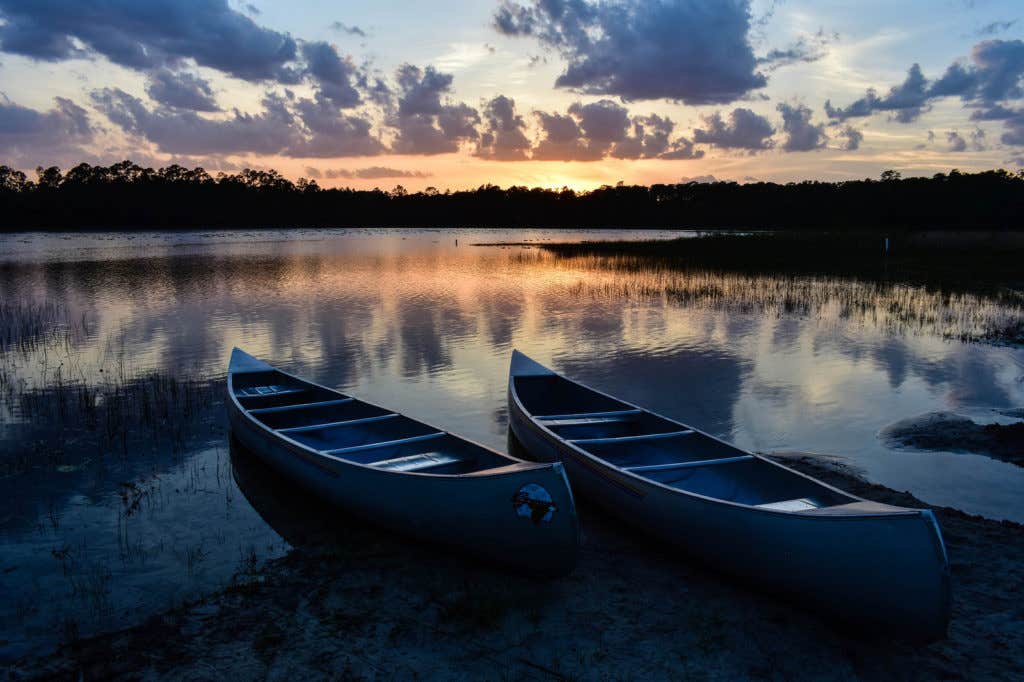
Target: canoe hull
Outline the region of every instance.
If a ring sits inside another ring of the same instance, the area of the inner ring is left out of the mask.
[[[444,545],[496,564],[537,576],[561,576],[573,570],[578,555],[579,531],[574,499],[563,467],[525,462],[502,456],[508,464],[459,475],[403,473],[361,465],[314,451],[282,438],[249,415],[234,396],[232,372],[228,372],[228,414],[232,433],[240,444],[272,468],[329,503],[364,520],[428,543]],[[536,498],[538,486],[549,496],[555,510],[549,514],[531,513],[533,499],[524,506],[522,490],[528,490],[527,498]],[[265,371],[269,366],[237,351],[231,366],[245,371]]]
[[[563,461],[576,494],[602,507],[605,511],[712,567],[790,599],[849,626],[869,628],[873,634],[882,631],[908,639],[932,640],[945,636],[950,610],[949,564],[931,511],[885,516],[807,516],[769,512],[684,493],[624,473],[578,451],[539,426],[521,406],[509,380],[510,429],[527,451],[541,461]]]

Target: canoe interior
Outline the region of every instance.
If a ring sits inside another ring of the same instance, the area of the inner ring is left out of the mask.
[[[231,374],[231,387],[242,409],[268,429],[326,455],[395,472],[411,472],[447,475],[460,475],[506,466],[515,461],[407,417],[324,388],[309,384],[283,373],[274,370]]]
[[[812,513],[820,509],[853,503],[856,499],[674,421],[664,418],[592,390],[558,375],[513,376],[515,392],[527,413],[537,422],[589,454],[613,466],[651,481],[687,492],[725,501],[779,511]]]

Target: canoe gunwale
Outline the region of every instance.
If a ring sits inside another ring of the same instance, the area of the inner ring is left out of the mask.
[[[520,376],[536,376],[536,373],[515,374],[517,356],[523,357],[536,365],[540,365],[518,351],[514,351],[509,376],[508,388],[514,410],[542,436],[558,445],[563,445],[584,459],[592,462],[596,465],[631,478],[633,482],[714,504],[724,505],[762,514],[828,522],[874,518],[924,517],[931,510],[908,508],[897,508],[891,511],[877,512],[856,512],[847,514],[824,516],[807,515],[800,512],[761,508],[757,506],[734,502],[679,489],[650,479],[625,468],[619,467],[585,450],[575,443],[562,437],[547,427],[527,410],[520,399],[515,384],[515,379]],[[812,482],[856,502],[868,501],[768,458],[758,453],[744,450],[701,430],[583,384],[549,369],[550,374],[634,409],[668,421],[718,442],[737,449],[754,458]],[[945,548],[943,543],[939,550],[940,555],[945,556]]]
[[[235,375],[256,372],[275,371],[308,387],[322,389],[345,399],[356,401],[353,397],[285,371],[259,360],[236,348],[235,352],[244,353],[248,360],[259,363],[259,367],[235,370],[230,365],[227,374],[227,391],[233,408],[250,429],[259,433],[271,441],[278,441],[285,445],[293,452],[299,452],[304,459],[337,477],[347,467],[356,467],[385,476],[415,476],[446,480],[468,480],[479,481],[482,476],[487,476],[486,469],[460,474],[440,474],[427,471],[393,471],[379,468],[333,455],[316,449],[267,426],[255,418],[239,401],[233,381]],[[475,441],[414,419],[417,422],[437,431],[439,436],[448,436],[498,456],[508,461],[508,465],[495,467],[494,477],[517,476],[527,472],[553,469],[557,471],[562,468],[561,463],[541,463],[522,460],[488,447]],[[362,400],[357,401],[367,405],[390,412],[387,408]]]

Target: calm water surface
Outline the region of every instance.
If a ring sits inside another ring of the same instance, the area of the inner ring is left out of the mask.
[[[876,437],[880,428],[897,419],[936,410],[954,410],[989,422],[1004,419],[997,411],[1024,405],[1024,350],[951,340],[1021,316],[1020,308],[991,300],[827,278],[757,277],[669,271],[595,258],[559,259],[533,246],[479,246],[483,243],[637,237],[630,232],[356,230],[163,233],[17,234],[0,236],[0,323],[6,326],[0,376],[0,661],[93,632],[126,624],[232,583],[254,579],[260,563],[290,549],[239,490],[224,427],[223,378],[231,348],[237,345],[284,368],[501,449],[506,448],[505,372],[514,347],[576,378],[755,450],[808,450],[842,456],[873,480],[928,500],[996,518],[1024,520],[1024,469],[978,455],[892,450]]]

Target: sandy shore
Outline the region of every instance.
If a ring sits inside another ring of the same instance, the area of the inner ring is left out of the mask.
[[[297,549],[251,574],[238,576],[237,586],[128,630],[67,645],[48,660],[21,662],[11,673],[12,678],[221,680],[225,679],[627,679],[1023,679],[1024,668],[1024,526],[986,520],[949,509],[936,509],[952,561],[954,605],[948,639],[925,646],[854,638],[797,609],[747,590],[682,558],[658,551],[652,543],[583,505],[584,544],[577,570],[567,578],[545,583],[518,577],[360,526],[347,525],[335,512],[309,503],[300,495],[265,495],[270,485],[256,469],[244,473],[247,498],[263,500],[258,509]],[[837,462],[787,454],[791,465],[869,499],[909,506],[923,505],[910,495],[866,483]]]

